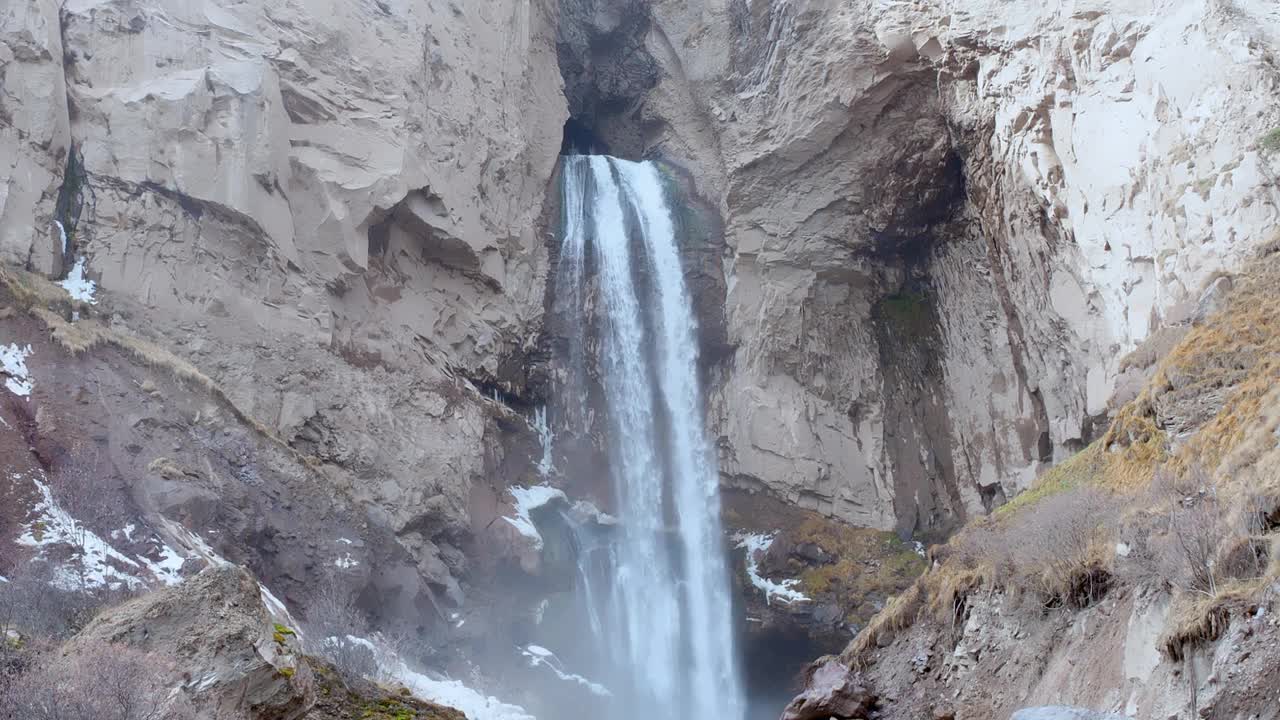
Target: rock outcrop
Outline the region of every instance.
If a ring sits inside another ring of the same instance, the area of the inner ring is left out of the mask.
[[[270,615],[261,598],[258,582],[243,568],[227,565],[210,568],[176,587],[152,593],[109,610],[97,617],[61,650],[74,655],[80,646],[93,644],[126,645],[173,660],[178,676],[170,679],[189,696],[202,717],[258,717],[285,720],[304,717],[316,701],[315,683],[310,668],[297,653],[297,640],[274,630]]]
[[[1274,250],[1244,267],[1219,310],[1193,326],[1172,346],[1140,348],[1158,359],[1128,361],[1154,367],[1138,396],[1120,409],[1102,437],[991,516],[972,523],[930,553],[931,567],[863,630],[838,658],[845,677],[833,671],[802,694],[799,703],[833,685],[863,688],[875,697],[880,718],[1003,718],[1022,707],[1064,704],[1141,720],[1177,717],[1280,718],[1280,690],[1269,680],[1280,668],[1276,642],[1280,631],[1280,475],[1276,471],[1280,368],[1273,361],[1280,343],[1280,255]],[[1072,717],[1069,710],[1043,710],[1029,716]]]
[[[1024,487],[1045,467],[1089,442],[1107,412],[1124,354],[1159,328],[1182,322],[1218,272],[1233,270],[1264,241],[1277,219],[1276,160],[1260,140],[1280,123],[1275,99],[1280,16],[1268,2],[1152,2],[1120,7],[1098,0],[1058,6],[1019,2],[738,2],[654,4],[645,47],[660,67],[659,83],[628,110],[645,133],[644,152],[684,165],[725,219],[728,339],[737,347],[711,411],[721,430],[725,483],[774,495],[859,525],[936,536]]]
[[[439,605],[458,604],[478,553],[470,546],[499,511],[504,484],[532,473],[528,358],[540,330],[547,259],[541,216],[567,112],[556,54],[556,7],[547,3],[216,3],[188,5],[142,0],[20,1],[0,10],[0,254],[6,263],[61,279],[74,264],[99,291],[78,305],[22,302],[69,320],[64,336],[91,336],[108,325],[120,337],[145,338],[198,375],[220,409],[136,432],[107,422],[94,443],[106,443],[114,468],[156,529],[176,521],[197,534],[224,533],[218,551],[246,562],[286,596],[333,569],[334,560],[302,562],[300,557],[343,538],[359,547],[333,549],[374,598],[401,597],[389,606],[413,622],[442,617]],[[151,378],[146,392],[119,385],[125,405],[141,405],[139,423],[164,415],[167,385]],[[30,362],[38,388],[66,379],[56,345]],[[286,515],[332,495],[340,520],[335,526],[304,510],[306,527]],[[365,551],[385,558],[408,552],[418,570],[407,577],[399,561],[373,569]],[[225,474],[186,452],[241,455]],[[116,365],[94,377],[100,391],[133,372]],[[31,326],[6,320],[6,340],[24,343]],[[72,422],[54,398],[36,392],[64,428]],[[365,523],[387,531],[370,544]],[[315,483],[308,498],[290,482]],[[219,430],[183,436],[212,421]]]
[[[9,264],[29,264],[39,271],[55,275],[63,274],[63,244],[54,221],[60,210],[60,188],[71,145],[58,6],[51,0],[11,3],[0,14],[0,155],[5,159],[0,162],[0,260]]]

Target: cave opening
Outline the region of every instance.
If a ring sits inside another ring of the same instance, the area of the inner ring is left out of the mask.
[[[570,117],[564,125],[560,155],[610,154],[608,144],[602,140],[594,128],[587,122],[577,117]]]

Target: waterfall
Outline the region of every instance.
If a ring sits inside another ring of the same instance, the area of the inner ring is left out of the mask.
[[[738,661],[734,647],[729,578],[719,514],[718,472],[704,426],[699,381],[696,325],[682,270],[672,217],[660,173],[654,165],[600,156],[569,156],[564,159],[564,233],[557,276],[557,305],[574,321],[567,386],[583,380],[579,364],[591,326],[585,303],[587,282],[594,282],[599,372],[613,492],[620,523],[607,592],[592,592],[590,602],[601,605],[599,643],[617,703],[611,716],[620,720],[711,717],[741,720],[745,711]],[[566,415],[582,417],[586,387],[565,387],[565,404],[575,408]]]

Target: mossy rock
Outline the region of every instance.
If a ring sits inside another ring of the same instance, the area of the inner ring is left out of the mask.
[[[934,323],[934,312],[931,299],[923,292],[904,291],[884,298],[876,305],[875,314],[892,332],[912,337],[919,337],[928,334]]]
[[[1262,135],[1259,139],[1259,146],[1263,152],[1268,154],[1273,153],[1280,152],[1280,126]]]
[[[414,698],[405,688],[388,688],[364,679],[343,677],[333,666],[317,658],[307,656],[305,660],[311,668],[317,683],[317,703],[307,716],[308,720],[466,720],[465,715],[459,711]]]

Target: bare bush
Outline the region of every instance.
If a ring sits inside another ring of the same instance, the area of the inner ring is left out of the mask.
[[[374,677],[378,670],[377,658],[364,636],[369,632],[365,617],[356,606],[351,592],[337,574],[331,574],[321,582],[308,607],[307,622],[308,651],[326,659],[344,674],[353,677]]]
[[[0,719],[12,720],[185,720],[194,716],[181,694],[170,686],[175,673],[173,665],[163,659],[127,646],[104,644],[79,645],[75,654],[49,653],[0,686]]]
[[[71,523],[69,530],[71,543],[79,555],[77,579],[82,590],[89,590],[87,561],[93,536],[92,526],[102,528],[123,523],[117,511],[122,505],[119,489],[108,480],[109,464],[101,461],[101,454],[97,447],[88,450],[80,443],[68,456],[69,460],[49,473],[50,489],[57,504],[67,515]]]
[[[1222,577],[1216,561],[1219,547],[1229,532],[1216,485],[1210,481],[1206,474],[1197,469],[1182,475],[1163,469],[1157,472],[1152,489],[1170,505],[1168,531],[1157,544],[1157,563],[1170,584],[1183,590],[1211,596],[1217,593]]]
[[[1103,596],[1111,583],[1110,560],[1114,553],[1116,515],[1107,493],[1092,487],[1078,487],[1046,498],[1025,511],[1011,529],[1008,540],[1018,574],[1028,579],[1045,599],[1051,602],[1064,602],[1080,607],[1090,604]]]
[[[46,562],[34,562],[20,565],[7,582],[0,583],[0,635],[10,630],[28,638],[34,637],[50,640],[59,640],[69,637],[85,625],[101,607],[117,603],[128,597],[128,590],[113,591],[103,588],[88,592],[63,589],[56,582],[56,568]]]

